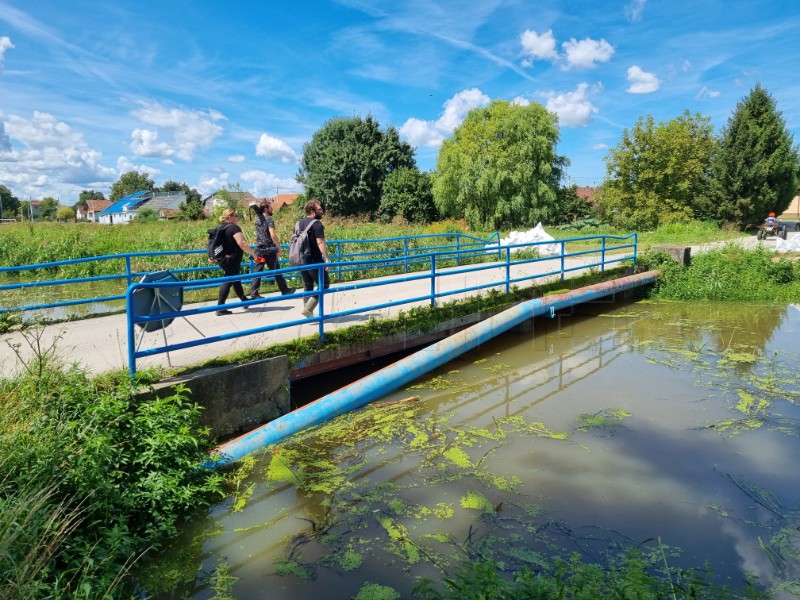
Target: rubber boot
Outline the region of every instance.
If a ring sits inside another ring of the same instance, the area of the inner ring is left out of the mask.
[[[305,317],[310,318],[313,316],[313,312],[316,307],[318,303],[317,297],[308,297],[301,312]]]

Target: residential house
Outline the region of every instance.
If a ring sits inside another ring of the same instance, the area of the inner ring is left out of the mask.
[[[576,194],[579,198],[584,199],[587,203],[595,204],[595,196],[596,188],[588,186],[578,186],[576,189]]]
[[[97,222],[104,224],[126,224],[135,218],[139,209],[147,200],[152,192],[144,190],[126,196],[117,201],[99,213]]]
[[[99,213],[112,205],[112,202],[108,200],[87,200],[85,209],[82,205],[78,205],[76,213],[76,219],[79,221],[98,222]]]
[[[286,194],[278,194],[273,198],[271,200],[272,204],[273,212],[278,213],[282,208],[286,207],[291,206],[296,199],[301,195],[297,193],[288,193]]]
[[[798,189],[796,194],[793,198],[789,206],[780,216],[779,214],[779,219],[800,219],[800,189]]]
[[[227,202],[219,196],[219,191],[202,199],[203,211],[206,217],[211,216],[215,209],[227,207]],[[228,191],[227,195],[236,200],[237,207],[241,209],[242,213],[245,214],[250,204],[259,200],[249,192],[234,192]]]

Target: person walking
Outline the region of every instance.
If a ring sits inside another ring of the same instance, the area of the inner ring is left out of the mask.
[[[256,241],[255,250],[257,258],[253,273],[259,273],[265,269],[274,270],[278,268],[278,259],[282,252],[281,244],[276,232],[274,224],[272,203],[263,198],[257,203],[251,203],[249,208],[256,213],[255,227],[256,233]],[[283,276],[279,274],[274,276],[275,281],[282,295],[291,295],[297,290],[288,286]],[[253,299],[262,298],[259,293],[261,278],[257,277],[252,280],[248,296]]]
[[[303,258],[303,264],[317,264],[330,262],[328,250],[325,240],[324,227],[321,221],[324,211],[318,200],[309,200],[304,207],[306,217],[299,221],[297,228],[301,231],[309,227],[308,236],[310,255]],[[305,292],[314,291],[315,282],[318,284],[319,279],[317,270],[302,270],[301,275]],[[319,300],[315,295],[307,298],[301,313],[308,318],[312,317]],[[323,289],[328,289],[330,284],[328,270],[326,266],[323,277]]]
[[[256,255],[248,245],[238,224],[238,215],[235,210],[230,208],[224,210],[220,218],[220,225],[224,239],[224,255],[218,262],[226,277],[241,274],[241,262],[245,253],[256,259]],[[232,287],[238,298],[243,302],[247,301],[241,281],[224,282],[220,287],[218,297],[218,305],[222,307],[225,303]],[[217,316],[230,315],[232,311],[220,307],[216,312]]]

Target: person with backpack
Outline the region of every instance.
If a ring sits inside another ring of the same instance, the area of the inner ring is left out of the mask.
[[[221,215],[219,228],[223,249],[221,253],[221,258],[217,258],[217,263],[222,269],[226,277],[241,274],[241,263],[245,253],[249,255],[256,261],[256,253],[252,251],[244,238],[242,231],[238,224],[238,215],[235,210],[230,208],[224,210]],[[218,297],[218,303],[220,307],[216,312],[217,317],[232,314],[230,310],[221,308],[225,303],[232,287],[238,298],[243,302],[247,301],[241,281],[224,282],[220,287]]]
[[[297,222],[295,232],[307,231],[308,245],[307,253],[302,256],[302,264],[317,264],[330,262],[329,254],[325,240],[324,227],[321,221],[324,212],[320,203],[315,200],[309,200],[304,207],[306,217]],[[303,270],[301,274],[305,292],[309,292],[314,290],[315,283],[318,283],[318,272],[314,270]],[[307,298],[301,313],[308,318],[313,317],[313,312],[318,303],[318,299],[315,295]],[[328,289],[330,284],[328,268],[324,268],[324,289]]]
[[[282,251],[280,241],[277,235],[273,218],[272,203],[263,198],[257,203],[251,203],[250,208],[256,215],[255,223],[256,235],[255,251],[257,256],[256,262],[253,272],[255,273],[263,271],[265,267],[271,270],[278,269],[278,259]],[[282,295],[289,295],[294,293],[297,289],[288,287],[283,275],[275,275],[274,279]],[[249,294],[250,299],[262,298],[259,293],[261,277],[252,279]]]

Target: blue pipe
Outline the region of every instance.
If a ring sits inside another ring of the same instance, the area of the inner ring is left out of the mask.
[[[215,452],[216,458],[203,465],[208,468],[217,468],[234,462],[253,452],[306,429],[317,425],[378,399],[487,341],[532,318],[594,300],[637,287],[652,284],[660,274],[657,270],[592,285],[564,293],[526,301],[457,333],[307,405],[267,423],[251,432],[218,447]]]

